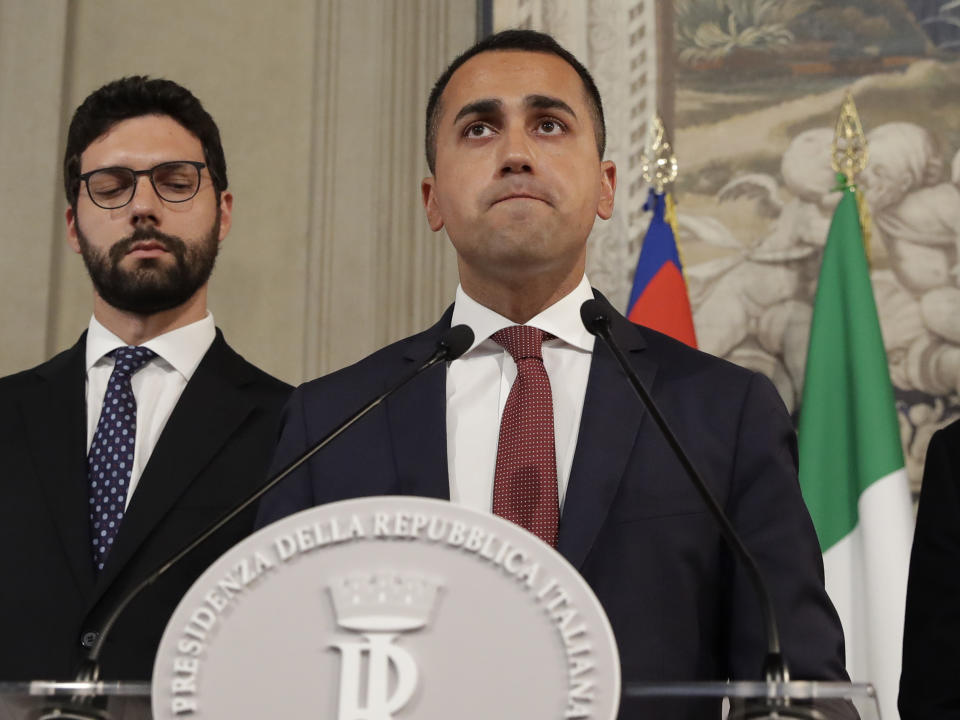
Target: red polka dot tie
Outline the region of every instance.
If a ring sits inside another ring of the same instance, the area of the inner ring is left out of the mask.
[[[101,412],[88,455],[89,501],[89,515],[94,567],[102,571],[108,553],[117,535],[123,516],[133,463],[136,432],[136,405],[131,382],[131,377],[156,355],[146,347],[120,347],[109,354],[116,360],[104,398]]]
[[[517,364],[517,375],[507,399],[501,422],[494,483],[493,512],[530,531],[552,546],[556,547],[559,518],[558,488],[555,449],[552,391],[542,358],[542,341],[554,337],[532,326],[511,326],[492,335],[491,339],[505,348]]]

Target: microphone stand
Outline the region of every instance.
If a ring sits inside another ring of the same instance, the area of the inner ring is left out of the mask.
[[[721,507],[697,471],[676,436],[612,335],[608,309],[597,299],[589,299],[581,305],[581,318],[586,329],[592,334],[602,339],[614,356],[638,396],[648,411],[720,528],[722,535],[746,570],[759,601],[767,643],[767,651],[762,668],[763,679],[769,683],[785,683],[790,679],[787,663],[782,654],[778,627],[773,604],[768,588],[755,560],[740,538]],[[762,706],[744,708],[741,713],[732,711],[728,720],[741,720],[767,718],[801,718],[805,720],[820,720],[825,717],[816,709],[791,706],[789,699],[769,699]]]

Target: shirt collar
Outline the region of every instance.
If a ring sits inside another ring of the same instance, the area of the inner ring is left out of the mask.
[[[189,381],[216,336],[215,320],[209,310],[203,319],[160,335],[151,339],[143,344]],[[125,347],[126,343],[100,323],[96,318],[92,316],[88,328],[86,343],[86,370],[88,371],[110,352],[120,347]]]
[[[587,299],[594,299],[588,278],[584,275],[574,290],[532,318],[526,323],[551,334],[568,345],[586,352],[592,352],[595,338],[584,328],[580,315],[580,307]],[[451,325],[467,324],[474,331],[474,342],[466,354],[471,353],[486,341],[496,332],[516,323],[477,302],[458,285]]]

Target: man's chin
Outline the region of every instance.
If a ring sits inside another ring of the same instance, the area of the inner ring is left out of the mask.
[[[108,287],[101,285],[98,289],[100,296],[110,305],[124,311],[143,315],[147,315],[172,309],[184,303],[193,294],[180,278],[172,276],[170,268],[163,261],[151,260],[140,260],[132,271],[120,266],[120,277],[114,276]]]
[[[508,266],[516,264],[538,266],[542,264],[555,262],[558,258],[558,246],[557,235],[546,231],[543,225],[533,224],[525,226],[513,226],[491,238],[485,249],[485,253],[492,263]]]
[[[122,272],[129,274],[135,274],[168,268],[176,264],[176,258],[173,254],[162,251],[136,251],[127,254],[116,267]]]
[[[152,315],[177,308],[189,299],[160,292],[154,292],[141,288],[134,292],[129,291],[121,294],[107,293],[100,292],[101,297],[108,305],[122,311],[142,316]]]
[[[546,275],[553,276],[559,272],[563,272],[567,263],[563,260],[547,253],[532,252],[530,248],[512,248],[511,250],[489,255],[479,262],[485,269],[484,275],[495,278],[516,280],[530,279]]]

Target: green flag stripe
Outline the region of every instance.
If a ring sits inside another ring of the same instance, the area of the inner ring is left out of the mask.
[[[854,188],[846,188],[832,220],[821,268],[812,321],[798,434],[801,488],[824,551],[848,534],[857,524],[857,502],[861,493],[873,482],[904,466],[892,387],[864,250]]]

